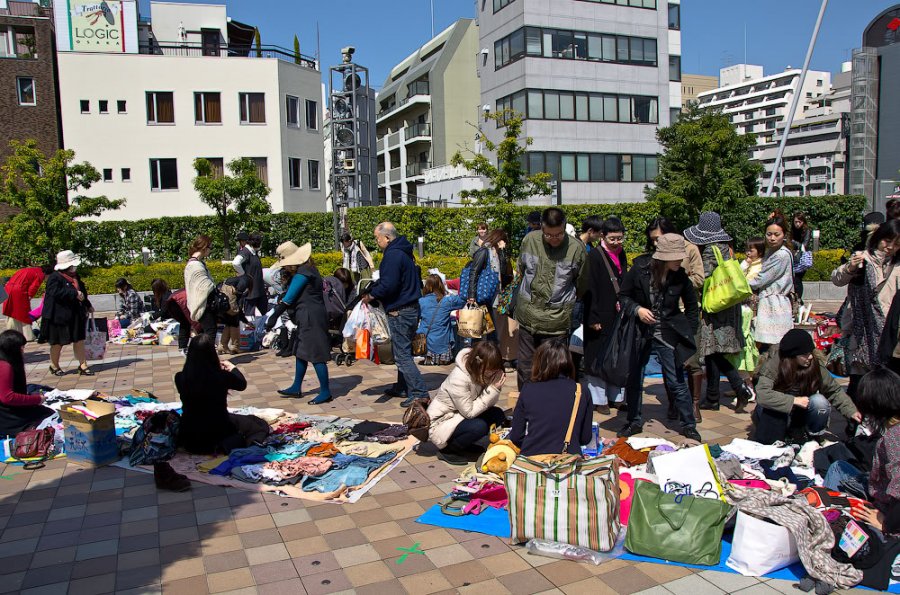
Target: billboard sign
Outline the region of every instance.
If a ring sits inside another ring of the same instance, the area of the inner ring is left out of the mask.
[[[124,2],[120,0],[67,0],[69,21],[70,50],[75,51],[113,53],[119,53],[126,52],[126,39],[128,32],[124,22]]]

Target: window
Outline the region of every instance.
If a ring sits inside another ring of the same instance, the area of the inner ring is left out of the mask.
[[[301,175],[301,159],[297,158],[288,158],[289,182],[289,187],[293,189],[298,189],[302,188]]]
[[[240,115],[240,122],[243,124],[265,124],[265,108],[264,93],[239,93]]]
[[[268,180],[267,157],[250,157],[249,159],[254,162],[257,172],[256,172],[258,177],[264,184],[268,185]]]
[[[113,172],[112,168],[104,168],[102,171],[103,181],[106,182],[112,182],[113,180]]]
[[[817,79],[816,82],[816,86],[818,87],[822,87],[823,85],[823,80],[821,79]]]
[[[117,103],[117,109],[118,113],[123,114],[127,112],[127,105],[126,100],[118,100]]]
[[[34,78],[30,77],[17,77],[18,104],[25,106],[32,106],[36,105],[35,85]]]
[[[98,109],[99,113],[104,114],[108,114],[109,112],[109,104],[108,100],[99,100],[98,103]]]
[[[307,160],[308,170],[308,186],[310,190],[320,190],[319,171],[319,162],[316,160]]]
[[[675,82],[681,82],[681,56],[673,55],[669,55],[669,80]]]
[[[657,97],[643,96],[615,95],[581,92],[530,89],[497,99],[497,110],[513,108],[521,112],[528,119],[591,121],[608,121],[612,122],[658,124],[658,101]]]
[[[131,172],[130,168],[121,168],[120,174],[122,182],[130,182],[131,180]]]
[[[172,92],[146,92],[147,114],[147,118],[148,124],[174,124],[174,101]]]
[[[581,0],[589,2],[608,4],[615,4],[621,6],[625,6],[637,8],[642,8],[656,10],[656,0]]]
[[[11,57],[15,56],[10,52],[9,43],[9,32],[5,27],[0,29],[0,58]]]
[[[221,103],[220,92],[198,92],[194,93],[195,121],[196,124],[222,124]]]
[[[80,100],[80,110],[82,114],[86,114],[90,113],[90,101],[88,100]]]
[[[206,157],[204,158],[210,165],[210,177],[219,179],[224,177],[225,172],[224,167],[224,159],[221,157]]]
[[[285,102],[286,118],[286,122],[287,126],[300,127],[300,115],[299,111],[300,103],[298,98],[287,94]]]
[[[33,59],[37,58],[36,45],[35,28],[26,26],[12,27],[12,31],[14,38],[14,55],[19,58],[26,59]]]
[[[532,27],[524,27],[495,42],[494,53],[496,70],[525,56],[565,59],[602,61],[649,66],[657,66],[657,39],[613,35]]]
[[[670,108],[670,124],[676,123],[680,118],[681,112],[681,108]]]
[[[155,191],[170,190],[178,190],[177,169],[177,163],[175,158],[166,158],[164,159],[150,159],[151,190]]]
[[[493,12],[495,13],[510,4],[513,0],[493,0]]]
[[[554,179],[565,181],[596,182],[652,182],[658,174],[658,157],[654,155],[606,154],[534,152],[528,152],[524,163],[529,173],[549,172]]]
[[[668,17],[669,21],[668,28],[671,30],[680,30],[680,4],[668,4]]]
[[[309,100],[305,100],[306,116],[306,128],[313,130],[318,130],[318,118],[317,101]]]

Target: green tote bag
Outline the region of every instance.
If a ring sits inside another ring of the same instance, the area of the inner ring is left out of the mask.
[[[717,266],[710,276],[704,282],[702,298],[702,304],[703,310],[709,313],[717,313],[743,302],[752,295],[748,282],[736,259],[725,261],[718,247],[712,246],[717,263]]]
[[[679,496],[663,493],[656,484],[641,481],[636,482],[624,547],[634,554],[688,564],[714,566],[720,562],[723,529],[731,507],[720,500],[689,496]]]

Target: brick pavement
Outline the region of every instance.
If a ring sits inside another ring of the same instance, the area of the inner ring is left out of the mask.
[[[91,470],[59,460],[36,472],[13,466],[0,466],[0,592],[93,594],[98,593],[254,593],[273,594],[478,592],[483,593],[650,593],[678,595],[796,593],[788,581],[765,581],[709,571],[697,573],[681,567],[616,560],[597,566],[533,556],[494,537],[416,524],[414,520],[448,491],[459,470],[425,454],[413,453],[356,504],[323,504],[198,484],[182,495],[155,490],[152,475],[109,467]],[[395,368],[362,362],[350,367],[329,364],[336,401],[322,406],[307,405],[316,388],[315,374],[309,373],[303,388],[310,395],[302,400],[279,398],[274,390],[290,384],[294,361],[265,352],[232,357],[248,378],[248,390],[229,399],[235,405],[274,406],[297,412],[325,413],[396,422],[403,415],[397,400],[379,398],[395,376]],[[28,380],[62,388],[91,388],[116,393],[139,387],[153,391],[162,401],[176,400],[172,377],[184,362],[174,348],[110,346],[106,361],[92,366],[98,373],[93,379],[70,374],[58,379],[48,374],[48,350],[42,346],[27,346]],[[726,409],[706,413],[698,431],[711,442],[727,442],[748,432],[750,416]],[[659,380],[648,380],[644,417],[664,419]],[[429,388],[436,389],[449,369],[423,368]],[[679,439],[664,423],[646,423],[646,434]],[[604,436],[611,436],[624,422],[624,416],[600,420]],[[399,548],[417,544],[425,551],[398,565]],[[63,361],[64,369],[75,370],[76,363]]]

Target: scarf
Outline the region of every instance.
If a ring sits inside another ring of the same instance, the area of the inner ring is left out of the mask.
[[[67,274],[60,271],[61,276],[65,278],[78,292],[80,289],[78,282],[78,278],[77,274],[73,276]]]
[[[621,258],[623,251],[620,249],[618,253],[612,252],[608,247],[605,242],[601,241],[601,245],[604,251],[608,256],[610,260],[616,268],[620,276],[622,275],[623,269]]]
[[[878,348],[879,341],[885,324],[885,315],[879,302],[877,290],[879,282],[876,274],[875,267],[880,265],[880,259],[875,258],[865,266],[860,283],[852,283],[848,285],[848,300],[852,313],[852,324],[851,333],[857,344],[857,350],[853,353],[851,364],[858,364],[868,369],[874,369],[881,364]]]

